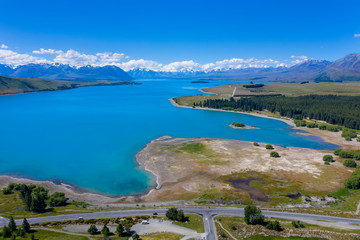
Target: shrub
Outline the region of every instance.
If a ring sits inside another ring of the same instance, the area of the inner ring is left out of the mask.
[[[262,225],[265,223],[264,218],[265,217],[261,214],[261,210],[254,205],[247,205],[245,208],[244,217],[244,221],[248,224],[254,225],[258,224]]]
[[[235,109],[232,107],[224,107],[220,108],[223,110],[230,111]]]
[[[303,120],[294,120],[294,122],[297,128],[298,127],[302,127],[306,126],[306,122]]]
[[[270,144],[268,144],[264,147],[269,150],[274,149],[272,145]]]
[[[334,132],[338,132],[339,131],[339,127],[338,126],[330,125],[326,125],[326,130],[329,131]]]
[[[270,154],[271,157],[275,158],[279,158],[281,156],[277,153],[279,152],[274,151],[273,150]]]
[[[270,230],[281,231],[283,230],[279,222],[280,221],[272,221],[274,222],[269,221],[266,225],[266,228]]]
[[[49,198],[49,202],[51,207],[63,206],[67,205],[67,198],[66,198],[64,193],[60,192],[56,192],[52,194]]]
[[[11,189],[8,187],[2,189],[2,193],[5,195],[12,194],[13,193]]]
[[[302,223],[302,221],[301,223],[298,219],[298,221],[292,221],[292,225],[296,228],[304,228],[305,227]]]
[[[357,137],[357,133],[356,130],[350,129],[344,129],[341,136],[345,138],[347,141],[351,141],[352,138],[356,138]]]
[[[334,162],[333,156],[331,155],[324,155],[323,157],[323,161],[328,162]]]
[[[353,154],[353,158],[356,160],[360,160],[360,152],[359,151],[355,151]]]
[[[132,239],[137,240],[141,239],[140,238],[140,236],[136,233],[132,235]]]
[[[255,142],[252,144],[255,146],[259,146],[259,143]]]
[[[312,122],[308,122],[307,124],[306,122],[306,127],[309,128],[317,128],[318,126],[316,123]]]
[[[94,235],[98,233],[98,230],[96,226],[95,225],[91,225],[88,230],[88,233],[92,235]]]
[[[343,163],[343,165],[347,167],[356,168],[357,164],[356,163],[353,159],[346,159]]]
[[[343,158],[352,158],[353,157],[350,152],[349,152],[342,150],[341,152],[340,150],[339,156]]]
[[[318,127],[320,130],[326,130],[327,126],[326,124],[319,124]]]
[[[360,176],[358,175],[352,175],[350,178],[345,181],[345,187],[351,189],[359,189],[360,187]]]
[[[334,155],[339,155],[341,151],[344,151],[341,149],[337,149],[334,151]]]
[[[245,127],[245,124],[240,122],[234,122],[230,125],[232,125],[236,127]]]

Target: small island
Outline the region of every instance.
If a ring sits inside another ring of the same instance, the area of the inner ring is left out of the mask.
[[[239,122],[234,122],[229,125],[229,126],[235,129],[255,129],[256,127],[252,125],[253,126],[248,126],[243,123]]]

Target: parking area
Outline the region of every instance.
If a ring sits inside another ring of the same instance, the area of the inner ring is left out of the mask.
[[[203,234],[199,233],[194,230],[176,225],[172,224],[172,222],[158,219],[150,219],[148,223],[149,224],[145,224],[139,223],[135,225],[130,230],[134,231],[140,235],[144,235],[149,234],[160,232],[168,232],[177,234],[185,236],[182,239],[182,240],[194,238],[197,239],[201,239]]]

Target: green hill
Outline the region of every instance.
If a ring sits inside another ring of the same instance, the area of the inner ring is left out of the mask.
[[[37,78],[14,78],[10,77],[0,76],[0,95],[11,94],[25,93],[32,92],[47,91],[64,90],[86,86],[95,86],[112,85],[133,84],[135,83],[127,81],[119,82],[83,82],[65,81],[61,81],[49,80]]]

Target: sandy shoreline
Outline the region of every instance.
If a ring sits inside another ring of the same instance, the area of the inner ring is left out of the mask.
[[[277,120],[284,122],[293,127],[296,127],[292,120],[283,118],[277,118],[268,116],[263,114],[255,113],[243,112],[226,110],[218,109],[212,109],[208,108],[198,107],[192,108],[194,107],[180,105],[176,103],[173,99],[174,98],[170,98],[169,100],[172,104],[173,105],[177,107],[193,109],[198,109],[202,110],[215,111],[230,112],[244,114],[250,115],[252,116],[265,118]]]

